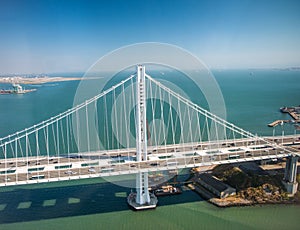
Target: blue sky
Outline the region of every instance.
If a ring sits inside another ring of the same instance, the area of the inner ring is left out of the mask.
[[[139,42],[162,42],[177,45],[191,52],[197,56],[211,68],[258,68],[300,66],[300,0],[239,0],[235,1],[227,0],[221,1],[211,0],[205,1],[173,0],[165,1],[161,0],[143,1],[110,1],[48,0],[0,0],[0,73],[29,73],[83,71],[87,70],[96,60],[108,52],[123,46]]]

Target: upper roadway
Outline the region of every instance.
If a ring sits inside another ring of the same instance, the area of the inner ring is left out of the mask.
[[[136,152],[135,149],[126,149],[99,151],[86,153],[71,153],[67,155],[58,157],[52,156],[42,156],[15,158],[0,159],[0,186],[37,183],[99,177],[129,174],[134,174],[140,172],[153,172],[178,169],[221,164],[281,158],[294,154],[299,154],[300,150],[300,135],[294,135],[282,137],[265,137],[264,140],[260,139],[244,139],[213,142],[192,143],[171,145],[164,145],[157,147],[159,148],[148,146],[148,159],[140,162],[135,161]]]

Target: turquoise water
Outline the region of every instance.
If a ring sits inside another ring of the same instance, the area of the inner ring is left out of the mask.
[[[0,229],[42,229],[68,229],[152,229],[156,228],[171,229],[190,229],[194,228],[213,229],[297,229],[300,222],[299,216],[300,206],[282,205],[246,207],[222,209],[217,208],[204,201],[197,195],[190,191],[185,191],[182,195],[170,197],[159,198],[159,205],[155,211],[135,212],[127,209],[126,196],[131,189],[112,184],[100,179],[89,180],[73,181],[49,184],[0,188]],[[260,70],[233,70],[231,71],[213,71],[222,91],[226,104],[228,120],[243,128],[259,135],[272,135],[273,129],[266,125],[276,119],[290,119],[288,115],[280,113],[279,108],[284,106],[300,105],[300,71]],[[55,84],[49,84],[38,86],[27,86],[39,88],[36,92],[23,95],[0,95],[0,137],[13,133],[57,114],[71,107],[78,82],[62,82]],[[285,133],[295,133],[292,125],[283,125]],[[199,92],[189,92],[189,96],[193,101],[198,101]],[[182,82],[182,87],[189,88],[189,82]],[[276,128],[276,134],[281,134],[281,127]],[[0,84],[0,88],[9,87]]]
[[[228,121],[232,122],[241,127],[253,133],[257,133],[259,135],[272,135],[272,129],[266,126],[267,124],[275,120],[282,119],[292,119],[286,114],[282,114],[279,110],[280,107],[285,106],[298,106],[300,103],[300,71],[261,70],[253,71],[248,71],[236,70],[234,71],[230,71],[216,72],[215,75],[221,87],[224,96],[228,117]],[[283,127],[286,132],[293,133],[294,130],[291,125],[286,125]],[[280,136],[281,128],[276,130],[276,134]]]
[[[259,70],[255,71],[245,70],[228,70],[226,71],[213,71],[214,74],[223,94],[227,111],[227,120],[247,130],[260,135],[272,135],[273,130],[267,127],[267,124],[278,119],[290,119],[289,115],[280,113],[279,108],[283,106],[295,106],[299,104],[300,92],[300,71]],[[36,86],[25,86],[28,88],[38,88],[36,92],[23,95],[1,95],[0,100],[0,136],[2,137],[23,129],[57,114],[73,106],[73,98],[77,88],[78,82],[74,81],[69,82],[52,83]],[[205,102],[199,100],[201,92],[195,92],[196,88],[188,82],[181,82],[177,80],[177,82],[186,92],[191,99],[201,104],[201,106],[206,107]],[[292,125],[286,125],[283,127],[288,132],[293,133],[295,129],[291,129]],[[0,84],[0,88],[9,88],[10,86],[4,84]],[[119,82],[118,78],[112,82]],[[281,134],[280,129],[277,134]]]

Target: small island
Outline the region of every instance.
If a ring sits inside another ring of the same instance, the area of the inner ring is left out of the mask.
[[[12,89],[0,89],[0,95],[7,94],[23,94],[36,91],[36,89],[25,89],[20,85],[32,85],[43,84],[51,82],[75,81],[82,80],[82,78],[78,77],[58,77],[38,76],[33,77],[31,76],[10,76],[8,77],[0,77],[0,83],[8,84],[12,84]]]
[[[11,77],[0,77],[0,83],[20,84],[33,84],[31,85],[38,84],[43,84],[51,82],[58,82],[71,81],[75,81],[82,80],[82,78],[80,77],[58,77],[40,76],[33,77],[17,76],[13,76]]]

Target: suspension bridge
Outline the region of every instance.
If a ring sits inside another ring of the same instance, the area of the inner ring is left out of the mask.
[[[136,174],[136,191],[128,196],[128,203],[137,210],[156,207],[157,198],[149,192],[149,174],[154,172],[221,164],[272,159],[287,157],[285,175],[283,180],[289,193],[295,193],[297,189],[296,177],[300,143],[300,135],[264,137],[257,136],[211,113],[167,87],[147,74],[144,66],[138,65],[135,73],[119,83],[101,92],[92,98],[60,114],[33,126],[8,136],[0,139],[0,186],[8,186],[110,176],[129,174]]]

